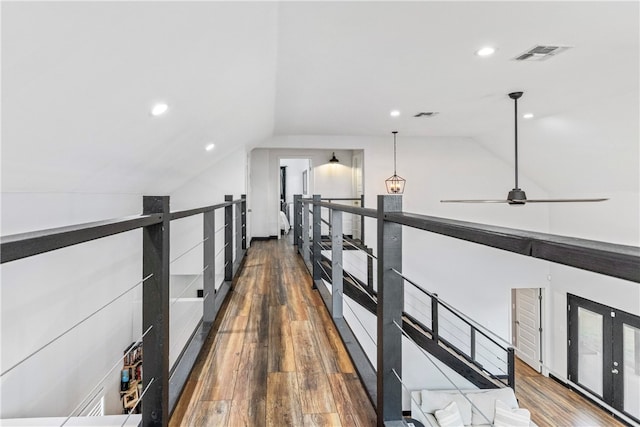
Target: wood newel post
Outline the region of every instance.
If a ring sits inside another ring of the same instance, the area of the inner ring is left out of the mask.
[[[321,208],[319,204],[321,196],[316,194],[317,195],[313,195],[313,249],[312,248],[313,260],[312,268],[313,276],[313,286],[315,289],[316,280],[321,280],[322,274],[320,265],[321,259]]]
[[[309,251],[310,247],[309,236],[309,204],[305,202],[301,202],[302,210],[301,214],[302,224],[300,231],[302,235],[302,255],[303,259],[308,267],[310,260],[310,255]]]
[[[203,213],[203,232],[204,236],[203,251],[203,268],[208,266],[203,274],[203,322],[206,324],[213,323],[215,319],[215,272],[216,268],[215,263],[215,210],[211,210]]]
[[[432,327],[432,340],[437,342],[439,338],[439,322],[438,305],[439,307],[438,299],[438,295],[434,293],[431,299],[431,305]]]
[[[512,346],[507,349],[507,357],[508,379],[508,384],[515,392],[515,350]]]
[[[294,217],[293,221],[294,227],[294,237],[293,244],[297,246],[298,253],[300,249],[302,247],[300,239],[301,239],[301,234],[300,230],[302,217],[302,205],[300,200],[302,196],[298,194],[293,196],[294,210]]]
[[[233,275],[233,205],[229,205],[224,208],[225,215],[224,216],[225,223],[224,230],[225,241],[224,260],[225,264],[224,269],[224,281],[232,281]],[[231,202],[233,199],[233,195],[225,195],[225,202]]]
[[[378,427],[397,425],[402,425],[402,386],[394,372],[402,379],[402,331],[397,327],[402,325],[402,314],[404,302],[404,280],[392,270],[402,271],[402,225],[385,221],[384,214],[391,212],[400,212],[402,208],[402,195],[379,195],[378,200],[378,216],[377,220],[378,242],[378,291],[377,314],[377,423]]]
[[[331,233],[332,245],[332,316],[335,318],[343,318],[343,242],[342,219],[342,212],[337,210],[331,210],[330,215],[332,219]]]
[[[365,243],[365,217],[364,215],[360,215],[360,237],[361,243],[364,247]],[[363,208],[365,207],[365,197],[363,193],[360,197],[360,207]]]
[[[236,256],[235,260],[239,262],[242,257],[243,244],[242,235],[243,235],[242,222],[243,215],[242,208],[242,202],[241,202],[234,205],[235,221],[235,231],[234,240],[235,252]]]
[[[142,322],[143,332],[151,328],[143,340],[144,367],[143,388],[146,392],[143,398],[142,426],[167,426],[169,421],[168,409],[169,405],[169,266],[170,225],[169,196],[143,196],[143,214],[162,213],[162,223],[143,227],[143,278],[153,275],[143,283],[143,318]]]
[[[242,232],[241,236],[242,242],[242,249],[245,250],[247,249],[247,241],[246,237],[247,229],[247,202],[246,198],[247,198],[246,194],[242,194],[241,196],[242,202],[241,201],[242,228]]]

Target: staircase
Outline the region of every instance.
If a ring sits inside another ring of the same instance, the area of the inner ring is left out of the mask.
[[[404,311],[402,325],[404,332],[422,348],[450,368],[479,388],[483,389],[498,388],[509,386],[514,387],[513,379],[509,380],[509,376],[492,373],[470,355],[436,333],[422,322]],[[371,283],[366,284],[345,271],[343,275],[343,290],[346,295],[375,316],[378,305],[373,301],[378,298]],[[322,256],[322,279],[329,283],[331,282],[331,260],[325,256]],[[367,251],[367,247],[354,240],[350,241],[360,249]],[[511,357],[509,371],[513,370],[513,361]],[[367,282],[372,282],[372,275],[369,273]],[[349,250],[350,245],[345,245],[343,250]],[[368,265],[371,266],[371,259],[368,257]],[[475,330],[474,334],[483,332]],[[358,250],[353,246],[352,250]],[[372,266],[368,270],[372,272]],[[327,250],[326,245],[323,249]],[[505,352],[509,350],[504,348]]]

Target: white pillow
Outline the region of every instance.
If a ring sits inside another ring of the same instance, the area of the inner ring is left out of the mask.
[[[456,391],[457,392],[451,392],[427,390],[422,390],[421,395],[421,408],[424,413],[434,414],[436,410],[443,409],[452,402],[456,402],[464,425],[471,425],[472,418],[471,405],[465,397]]]
[[[434,414],[438,422],[441,427],[464,427],[462,419],[456,402],[453,401],[443,409],[439,410],[436,410]]]
[[[475,393],[468,393],[467,396],[475,407],[472,407],[472,419],[470,424],[475,425],[492,424],[495,412],[495,401],[499,399],[512,409],[518,408],[518,404],[512,389],[507,387],[508,388],[492,389]]]
[[[530,427],[530,412],[526,409],[513,409],[500,400],[496,400],[495,405],[495,412],[494,427]]]

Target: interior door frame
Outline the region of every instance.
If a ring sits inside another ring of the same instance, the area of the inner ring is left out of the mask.
[[[543,363],[544,333],[544,298],[545,290],[541,287],[528,287],[524,288],[512,288],[511,293],[512,315],[512,342],[517,351],[519,347],[518,338],[518,329],[520,326],[518,323],[518,319],[517,292],[522,289],[532,289],[537,291],[536,301],[538,313],[538,331],[536,331],[538,340],[537,345],[537,361],[534,362],[536,366],[532,366],[521,358],[521,360],[538,372],[542,372],[544,361]]]

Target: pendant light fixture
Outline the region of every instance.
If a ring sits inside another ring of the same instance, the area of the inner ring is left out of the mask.
[[[405,179],[397,175],[396,170],[396,138],[398,131],[393,131],[394,145],[394,174],[389,178],[385,180],[386,188],[388,194],[403,194],[406,181]]]
[[[339,163],[339,160],[336,158],[335,153],[334,151],[332,154],[332,157],[329,161],[329,163],[335,164]]]

